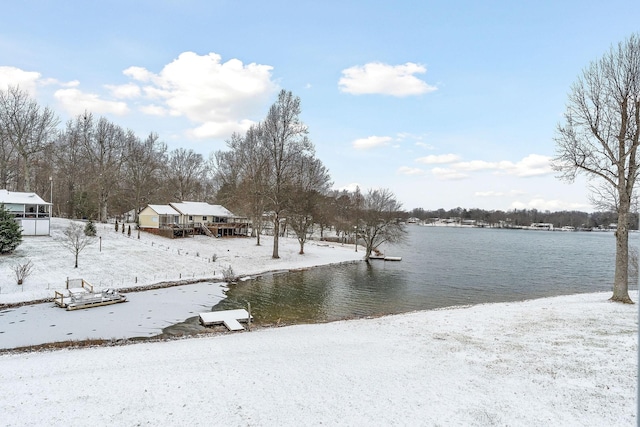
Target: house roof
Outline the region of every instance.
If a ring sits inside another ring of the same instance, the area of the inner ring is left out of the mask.
[[[234,217],[235,215],[221,205],[213,205],[202,202],[195,202],[185,201],[180,203],[171,203],[170,205],[179,212],[184,215],[212,216],[221,217]]]
[[[51,205],[51,203],[45,201],[35,193],[19,192],[11,192],[5,189],[0,189],[0,203],[6,204],[43,205]]]
[[[169,205],[148,205],[149,209],[150,208],[158,214],[161,215],[177,215],[181,214]]]

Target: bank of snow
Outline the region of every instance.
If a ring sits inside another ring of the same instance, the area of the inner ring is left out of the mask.
[[[0,412],[5,426],[49,425],[227,425],[503,425],[623,426],[636,425],[637,307],[608,302],[606,293],[557,297],[516,303],[502,303],[413,313],[386,317],[269,329],[197,339],[102,348],[0,355]]]
[[[138,239],[138,231],[132,228],[132,234],[116,232],[113,224],[97,224],[98,237],[80,253],[78,269],[74,268],[74,255],[62,245],[65,238],[63,233],[70,221],[59,218],[51,218],[51,236],[25,237],[22,243],[12,255],[3,256],[0,261],[0,304],[52,298],[55,290],[64,288],[67,278],[82,278],[98,288],[123,288],[184,280],[205,279],[223,280],[222,270],[231,267],[237,275],[251,275],[274,270],[305,268],[321,265],[359,260],[363,259],[363,253],[354,251],[353,246],[311,241],[305,245],[305,255],[299,255],[299,245],[296,238],[280,238],[279,259],[272,259],[273,237],[261,236],[261,246],[257,246],[254,238],[212,238],[205,235],[178,239],[169,239],[142,232]],[[23,285],[17,285],[13,265],[26,263],[29,259],[33,265],[33,271]]]

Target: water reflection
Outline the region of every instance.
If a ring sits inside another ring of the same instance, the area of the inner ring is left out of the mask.
[[[217,310],[245,307],[248,300],[258,324],[287,324],[331,321],[348,318],[391,314],[459,305],[511,301],[584,292],[606,291],[611,289],[615,243],[611,233],[574,233],[470,229],[442,229],[431,227],[411,227],[407,245],[392,248],[390,255],[402,256],[402,262],[373,261],[369,264],[363,262],[269,275],[234,285],[227,291],[227,298],[212,309]],[[637,243],[634,235],[632,245]]]

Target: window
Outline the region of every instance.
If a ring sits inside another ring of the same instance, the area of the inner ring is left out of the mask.
[[[193,216],[188,216],[189,221],[193,221]]]
[[[207,216],[203,216],[203,221],[207,221]]]

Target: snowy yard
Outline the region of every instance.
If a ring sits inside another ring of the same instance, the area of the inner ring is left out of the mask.
[[[291,425],[425,425],[628,426],[636,424],[638,306],[609,303],[607,292],[409,313],[378,318],[261,329],[250,332],[121,346],[0,354],[0,412],[3,426],[55,425],[188,425],[192,426]],[[215,239],[204,237],[170,240],[143,233],[139,239],[115,232],[111,225],[98,227],[102,248],[98,241],[80,254],[80,268],[73,270],[73,257],[59,243],[66,220],[53,219],[53,237],[27,238],[14,255],[2,258],[0,304],[49,297],[69,278],[81,277],[99,287],[126,287],[189,278],[220,278],[222,268],[230,266],[240,275],[358,260],[362,255],[349,246],[308,244],[306,254],[299,256],[296,239],[282,239],[279,261],[271,259],[271,238],[265,237],[259,248],[252,239]],[[21,288],[13,283],[11,264],[31,259],[36,269]]]
[[[226,238],[218,239],[204,236],[176,239],[169,239],[142,232],[139,240],[133,226],[130,238],[127,233],[115,232],[114,224],[97,224],[98,237],[79,254],[79,268],[74,269],[74,258],[72,253],[62,245],[63,232],[69,223],[68,219],[52,218],[51,237],[24,237],[23,242],[12,255],[0,257],[0,304],[35,300],[53,297],[54,290],[64,288],[66,279],[82,278],[92,284],[96,289],[132,287],[138,285],[149,285],[161,282],[201,278],[222,280],[222,270],[230,266],[237,275],[251,275],[268,271],[302,268],[362,259],[362,252],[354,253],[353,246],[310,242],[305,245],[305,255],[299,255],[299,244],[295,238],[280,238],[279,259],[272,259],[273,237],[261,236],[261,246],[257,246],[253,238]],[[31,260],[34,266],[33,272],[22,285],[17,285],[12,266]]]
[[[148,425],[233,426],[368,425],[561,426],[629,426],[636,425],[637,307],[607,302],[608,294],[600,293],[411,313],[387,317],[257,330],[252,332],[166,342],[0,356],[0,411],[5,426],[55,425]]]

